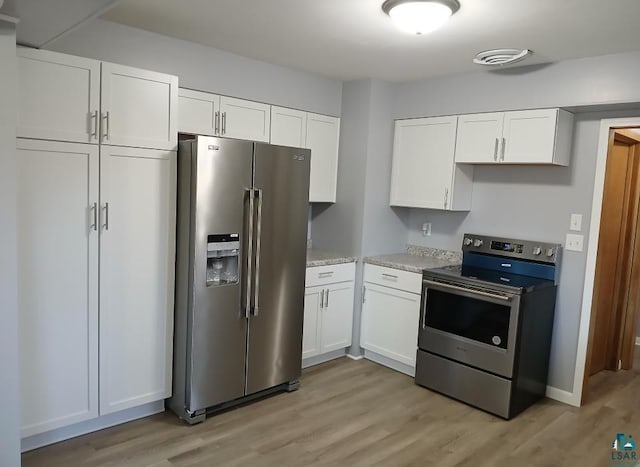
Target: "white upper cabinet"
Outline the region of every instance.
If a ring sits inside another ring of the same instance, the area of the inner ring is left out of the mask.
[[[39,50],[21,48],[18,52],[19,70],[19,94],[17,136],[27,138],[148,148],[175,150],[177,145],[177,118],[178,78],[174,76],[62,54]]]
[[[457,163],[484,164],[504,163],[511,164],[535,164],[568,165],[573,134],[573,114],[560,109],[541,109],[494,113],[463,115],[459,117],[459,125],[455,159]]]
[[[455,163],[493,163],[499,161],[504,117],[504,113],[498,112],[496,113],[488,113],[465,115],[458,116],[458,126],[455,155]]]
[[[102,143],[112,145],[171,150],[176,149],[177,141],[178,78],[173,76],[110,63],[102,63],[102,90],[101,99],[102,121]]]
[[[265,142],[269,142],[270,132],[270,106],[271,105],[223,96],[220,99],[220,136],[232,138]]]
[[[220,120],[219,110],[220,104],[220,96],[208,93],[180,88],[179,91],[178,116],[178,132],[185,133],[213,136],[217,136]]]
[[[19,91],[17,121],[17,137],[98,144],[98,134],[100,99],[100,62],[93,60],[46,51],[24,48],[17,48]]]
[[[340,129],[340,119],[336,117],[307,113],[306,147],[311,150],[311,168],[309,198],[309,202],[336,202],[338,157]]]
[[[26,437],[93,418],[98,415],[98,246],[97,213],[99,174],[98,145],[17,139],[17,232],[20,382],[21,392],[21,436]]]
[[[471,200],[473,170],[471,166],[456,166],[454,158],[456,139],[457,117],[443,117],[397,120],[395,126],[390,202],[391,206],[398,206],[447,210],[470,210]]]
[[[280,107],[271,106],[271,119],[270,144],[294,147],[306,148],[307,119],[307,113],[302,111]]]

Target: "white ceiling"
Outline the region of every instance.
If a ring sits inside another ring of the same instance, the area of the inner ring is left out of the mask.
[[[371,77],[393,81],[403,81],[476,70],[478,66],[471,62],[474,55],[484,49],[510,47],[532,49],[536,54],[522,65],[636,50],[640,49],[640,0],[460,0],[461,8],[442,29],[425,36],[407,35],[397,30],[380,8],[382,0],[124,0],[104,15],[104,19],[203,44],[252,58],[345,80]]]

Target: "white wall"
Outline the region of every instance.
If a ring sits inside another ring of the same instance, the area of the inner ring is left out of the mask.
[[[15,45],[15,25],[0,21],[0,192],[0,357],[0,467],[20,466],[18,370],[18,343],[16,263],[16,242],[15,129],[16,116],[15,99],[16,80]]]
[[[96,19],[89,22],[67,35],[51,43],[47,48],[52,50],[171,74],[179,76],[181,87],[211,92],[324,114],[340,116],[342,82],[228,53],[217,49],[106,21]]]

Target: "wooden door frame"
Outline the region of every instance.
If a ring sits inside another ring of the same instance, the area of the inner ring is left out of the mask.
[[[587,256],[578,339],[574,377],[573,390],[570,396],[565,399],[567,403],[579,407],[582,403],[582,396],[584,385],[584,378],[586,367],[594,285],[597,253],[600,229],[601,213],[604,190],[604,183],[611,130],[628,127],[640,127],[640,116],[636,117],[612,119],[602,119],[600,126],[600,134],[598,146],[592,203],[591,216],[587,249]]]

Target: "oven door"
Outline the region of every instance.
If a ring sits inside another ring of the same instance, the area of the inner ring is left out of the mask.
[[[462,363],[509,378],[512,378],[517,330],[520,295],[476,287],[468,287],[463,284],[456,284],[423,278],[419,340],[419,348]]]

